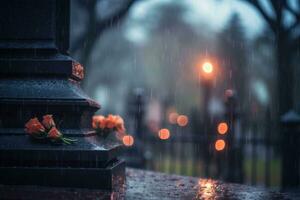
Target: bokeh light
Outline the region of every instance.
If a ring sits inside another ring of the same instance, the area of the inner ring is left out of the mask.
[[[227,89],[225,92],[225,97],[228,97],[226,98],[231,97],[234,95],[234,91],[231,89]]]
[[[185,115],[179,115],[177,119],[177,124],[182,127],[186,126],[188,123],[188,117]]]
[[[218,152],[219,151],[225,150],[224,149],[226,145],[225,141],[222,139],[218,139],[215,143],[215,148]]]
[[[168,129],[164,128],[160,130],[158,134],[158,135],[161,140],[165,140],[169,139],[170,135],[170,131]]]
[[[179,115],[178,113],[174,112],[173,112],[169,114],[168,119],[171,124],[176,124],[177,123],[177,119]]]
[[[217,129],[218,133],[223,135],[224,133],[225,135],[228,131],[228,124],[226,122],[222,122],[218,124]]]
[[[132,146],[134,144],[134,140],[133,136],[129,135],[125,135],[127,136],[124,136],[122,140],[124,145],[127,146]]]

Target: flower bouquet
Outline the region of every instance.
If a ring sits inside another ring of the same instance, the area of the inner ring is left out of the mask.
[[[37,119],[39,118],[33,118],[28,121],[25,125],[25,132],[26,132],[33,138],[39,140],[47,141],[47,140],[52,142],[55,143],[61,143],[70,144],[77,141],[78,140],[71,139],[63,136],[63,135],[56,127],[56,125],[51,115],[47,114],[49,115],[45,115],[44,114],[42,123]]]
[[[92,126],[94,130],[95,128],[96,133],[104,138],[108,136],[111,132],[116,131],[118,135],[116,136],[120,137],[123,135],[125,135],[125,131],[126,131],[124,124],[124,120],[118,115],[113,115],[109,114],[107,117],[101,116],[103,115],[98,115],[93,117]]]

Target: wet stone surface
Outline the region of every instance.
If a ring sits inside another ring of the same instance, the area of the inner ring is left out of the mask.
[[[191,177],[186,177],[146,171],[133,169],[127,169],[127,182],[125,187],[121,187],[118,191],[110,192],[97,190],[66,188],[56,188],[32,186],[0,186],[0,199],[260,199],[264,200],[271,199],[300,199],[300,193],[281,193],[268,190],[261,188],[254,187],[236,184],[230,184],[208,179],[202,179]]]
[[[261,199],[265,200],[270,199],[300,199],[300,194],[287,194],[270,191],[263,188],[254,187],[236,184],[230,184],[208,179],[202,179],[191,177],[186,177],[146,171],[129,169],[127,172],[127,180],[126,199]]]

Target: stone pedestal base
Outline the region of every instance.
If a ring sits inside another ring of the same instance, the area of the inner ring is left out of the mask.
[[[125,163],[117,158],[123,146],[115,139],[113,135],[105,139],[96,135],[92,132],[85,134],[76,134],[71,138],[77,139],[77,143],[70,145],[57,145],[49,143],[41,143],[33,140],[24,133],[15,135],[0,133],[0,184],[9,185],[37,185],[42,186],[73,187],[112,190],[123,185],[125,177]]]
[[[118,161],[118,160],[113,163],[105,168],[75,168],[67,167],[63,168],[47,167],[0,167],[0,184],[11,185],[35,185],[44,186],[67,187],[87,188],[96,189],[113,190],[117,187],[124,184],[125,170],[125,165],[124,161]]]

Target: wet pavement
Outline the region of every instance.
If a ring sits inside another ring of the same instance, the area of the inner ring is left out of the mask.
[[[193,177],[187,177],[147,171],[143,170],[127,169],[127,175],[126,186],[118,189],[118,191],[110,192],[97,190],[66,188],[41,187],[35,186],[0,186],[0,199],[73,199],[138,199],[164,199],[168,200],[175,199],[260,199],[264,200],[273,199],[300,199],[300,192],[296,193],[283,193],[272,191],[259,187],[253,187],[244,185],[224,183],[224,182],[207,179],[201,179]]]
[[[134,170],[130,169],[126,171],[128,175],[126,194],[126,199],[260,199],[264,200],[271,199],[300,199],[300,193],[288,194],[280,193],[260,188],[236,184],[230,184],[208,179],[201,179],[197,178],[163,174],[140,170]]]

